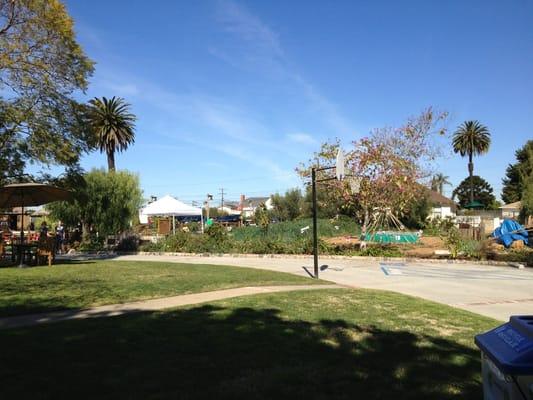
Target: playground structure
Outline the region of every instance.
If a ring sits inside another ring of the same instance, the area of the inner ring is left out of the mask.
[[[421,235],[421,231],[417,232],[413,232],[407,231],[405,227],[397,217],[392,212],[390,208],[374,208],[371,218],[371,223],[366,232],[362,238],[363,241],[371,243],[384,244],[388,244],[417,243]]]

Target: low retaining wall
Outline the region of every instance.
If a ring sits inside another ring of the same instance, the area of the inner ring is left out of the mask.
[[[481,261],[477,260],[445,259],[417,258],[403,257],[382,257],[360,256],[328,255],[320,255],[319,258],[323,260],[360,260],[382,262],[418,262],[442,264],[469,264],[480,265],[503,266],[518,268],[525,268],[524,264],[516,262],[510,262],[489,260]],[[88,252],[76,253],[80,255],[107,255],[111,256],[128,255],[152,255],[163,256],[186,257],[205,257],[248,258],[283,258],[306,259],[312,258],[312,255],[302,254],[252,254],[230,253],[194,253],[172,252],[102,252],[92,253]]]

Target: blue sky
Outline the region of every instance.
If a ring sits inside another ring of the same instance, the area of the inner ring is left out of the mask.
[[[203,199],[208,192],[218,197],[219,188],[225,188],[226,198],[237,199],[241,193],[255,197],[301,185],[293,169],[317,150],[320,142],[338,136],[346,145],[378,127],[396,125],[429,106],[450,112],[448,126],[452,130],[465,119],[477,119],[490,128],[493,143],[489,154],[475,160],[475,172],[488,180],[499,194],[506,165],[514,160],[514,151],[533,136],[533,2],[528,0],[490,1],[301,1],[209,1],[67,0],[67,8],[74,19],[78,38],[88,55],[98,64],[86,97],[118,95],[127,99],[138,118],[136,144],[117,156],[117,167],[139,172],[145,196],[171,194],[187,202]],[[450,153],[436,168],[448,175],[455,186],[467,175],[466,160]],[[82,159],[84,169],[106,166],[106,156],[96,152]]]

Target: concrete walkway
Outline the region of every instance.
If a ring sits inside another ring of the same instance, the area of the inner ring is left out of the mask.
[[[385,262],[360,258],[330,259],[321,256],[320,261],[323,270],[320,274],[320,278],[345,286],[389,290],[419,297],[449,305],[504,321],[512,315],[533,314],[533,268],[518,269],[510,267],[468,263],[432,263],[431,261]],[[290,273],[302,276],[309,276],[305,269],[312,270],[312,255],[306,258],[286,256],[278,257],[244,257],[145,255],[129,255],[112,258],[118,261],[158,261],[226,265],[256,268]]]
[[[5,329],[57,322],[67,320],[117,316],[136,312],[153,311],[208,302],[242,296],[258,294],[305,290],[330,289],[341,289],[343,286],[333,285],[288,285],[284,286],[264,286],[244,287],[191,294],[182,295],[118,304],[107,305],[81,310],[69,310],[19,316],[0,318],[0,329]]]

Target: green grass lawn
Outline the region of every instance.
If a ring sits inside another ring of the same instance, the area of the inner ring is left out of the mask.
[[[255,269],[226,266],[153,262],[128,262],[107,260],[55,265],[51,267],[37,267],[24,269],[14,268],[0,268],[0,317],[64,309],[81,308],[89,306],[124,302],[134,300],[167,296],[247,286],[286,285],[297,284],[318,284],[322,282],[289,274]]]
[[[0,366],[0,398],[200,399],[481,399],[479,354],[473,343],[473,335],[499,324],[493,320],[449,307],[394,293],[368,290],[337,289],[249,296],[161,312],[142,313],[118,317],[64,322],[21,329],[0,331]]]

